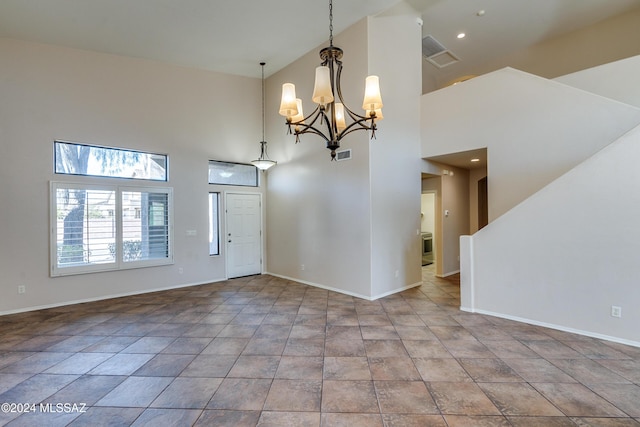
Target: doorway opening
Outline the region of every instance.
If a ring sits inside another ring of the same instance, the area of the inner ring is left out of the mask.
[[[435,261],[435,249],[436,227],[436,191],[429,191],[421,193],[421,236],[422,266],[432,265]]]
[[[478,203],[477,201],[478,219],[478,230],[481,229],[487,225],[489,221],[488,216],[488,181],[487,176],[485,176],[477,181],[477,195]]]
[[[488,156],[486,148],[463,152],[446,154],[425,159],[422,175],[422,193],[436,189],[436,231],[433,235],[434,239],[436,275],[440,277],[447,277],[460,272],[460,236],[474,234],[481,228],[487,225],[490,220],[487,175],[487,160]]]

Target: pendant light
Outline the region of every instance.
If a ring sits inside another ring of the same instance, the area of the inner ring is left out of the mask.
[[[265,89],[264,70],[265,62],[260,62],[262,69],[262,139],[260,143],[261,147],[261,153],[259,158],[250,162],[259,169],[266,170],[277,164],[276,161],[270,159],[267,153],[267,143],[265,139]]]

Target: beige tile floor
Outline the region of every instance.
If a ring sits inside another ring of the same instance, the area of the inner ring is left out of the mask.
[[[0,317],[0,403],[13,403],[14,412],[0,411],[0,424],[14,426],[257,426],[596,426],[640,426],[640,349],[534,326],[459,311],[459,284],[456,279],[436,279],[431,266],[423,268],[423,286],[372,302],[268,276],[255,276],[200,286]]]

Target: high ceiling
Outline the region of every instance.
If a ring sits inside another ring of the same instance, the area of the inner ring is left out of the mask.
[[[239,75],[260,77],[259,61],[267,61],[265,72],[268,76],[328,40],[328,1],[305,0],[0,0],[0,36],[155,60]],[[493,57],[521,49],[545,39],[565,33],[640,6],[639,0],[406,0],[423,15],[423,35],[432,35],[461,59],[454,71],[460,75],[473,74],[473,69]],[[334,0],[334,35],[368,15],[375,15],[395,5],[400,0]],[[463,31],[468,35],[460,41],[455,35]],[[439,71],[434,68],[434,72],[450,73],[452,69]],[[477,16],[482,9],[484,16]]]
[[[436,76],[439,82],[451,81],[464,76],[484,73],[493,70],[483,69],[483,64],[499,62],[509,55],[541,42],[563,35],[633,9],[640,8],[640,1],[635,0],[441,0],[406,0],[417,9],[422,11],[423,27],[423,36],[432,35],[461,60],[453,65],[440,69],[428,63],[426,72]],[[466,36],[461,39],[456,38],[461,32]],[[499,64],[499,68],[510,65],[505,64]]]

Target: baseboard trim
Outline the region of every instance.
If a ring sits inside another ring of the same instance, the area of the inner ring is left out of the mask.
[[[439,275],[435,275],[437,276],[435,277],[444,278],[457,274],[461,273],[460,272],[460,270],[455,270],[457,271],[454,271]]]
[[[0,316],[22,313],[33,311],[62,307],[70,305],[86,303],[130,296],[138,295],[169,290],[215,283],[227,280],[226,278],[219,278],[221,279],[216,279],[204,281],[157,288],[108,295],[89,298],[37,306],[33,306],[12,310],[0,311]]]
[[[475,309],[471,309],[467,307],[460,306],[461,311],[486,315],[505,319],[547,328],[594,338],[600,339],[608,341],[640,348],[640,342],[625,339],[588,331],[581,330],[563,326],[534,320],[485,310]]]
[[[395,289],[379,295],[373,296],[367,296],[324,285],[291,277],[268,272],[263,274],[265,274],[284,279],[319,288],[332,291],[370,301],[372,301],[403,291],[422,285],[422,281],[409,285]]]
[[[267,271],[265,274],[280,278],[319,288],[332,291],[351,296],[357,297],[363,299],[372,301],[371,297],[352,292],[350,292],[340,289],[304,280],[283,275],[272,273]]]
[[[373,296],[371,300],[376,300],[391,295],[411,289],[422,285],[423,283],[422,281],[392,290],[374,297]]]

